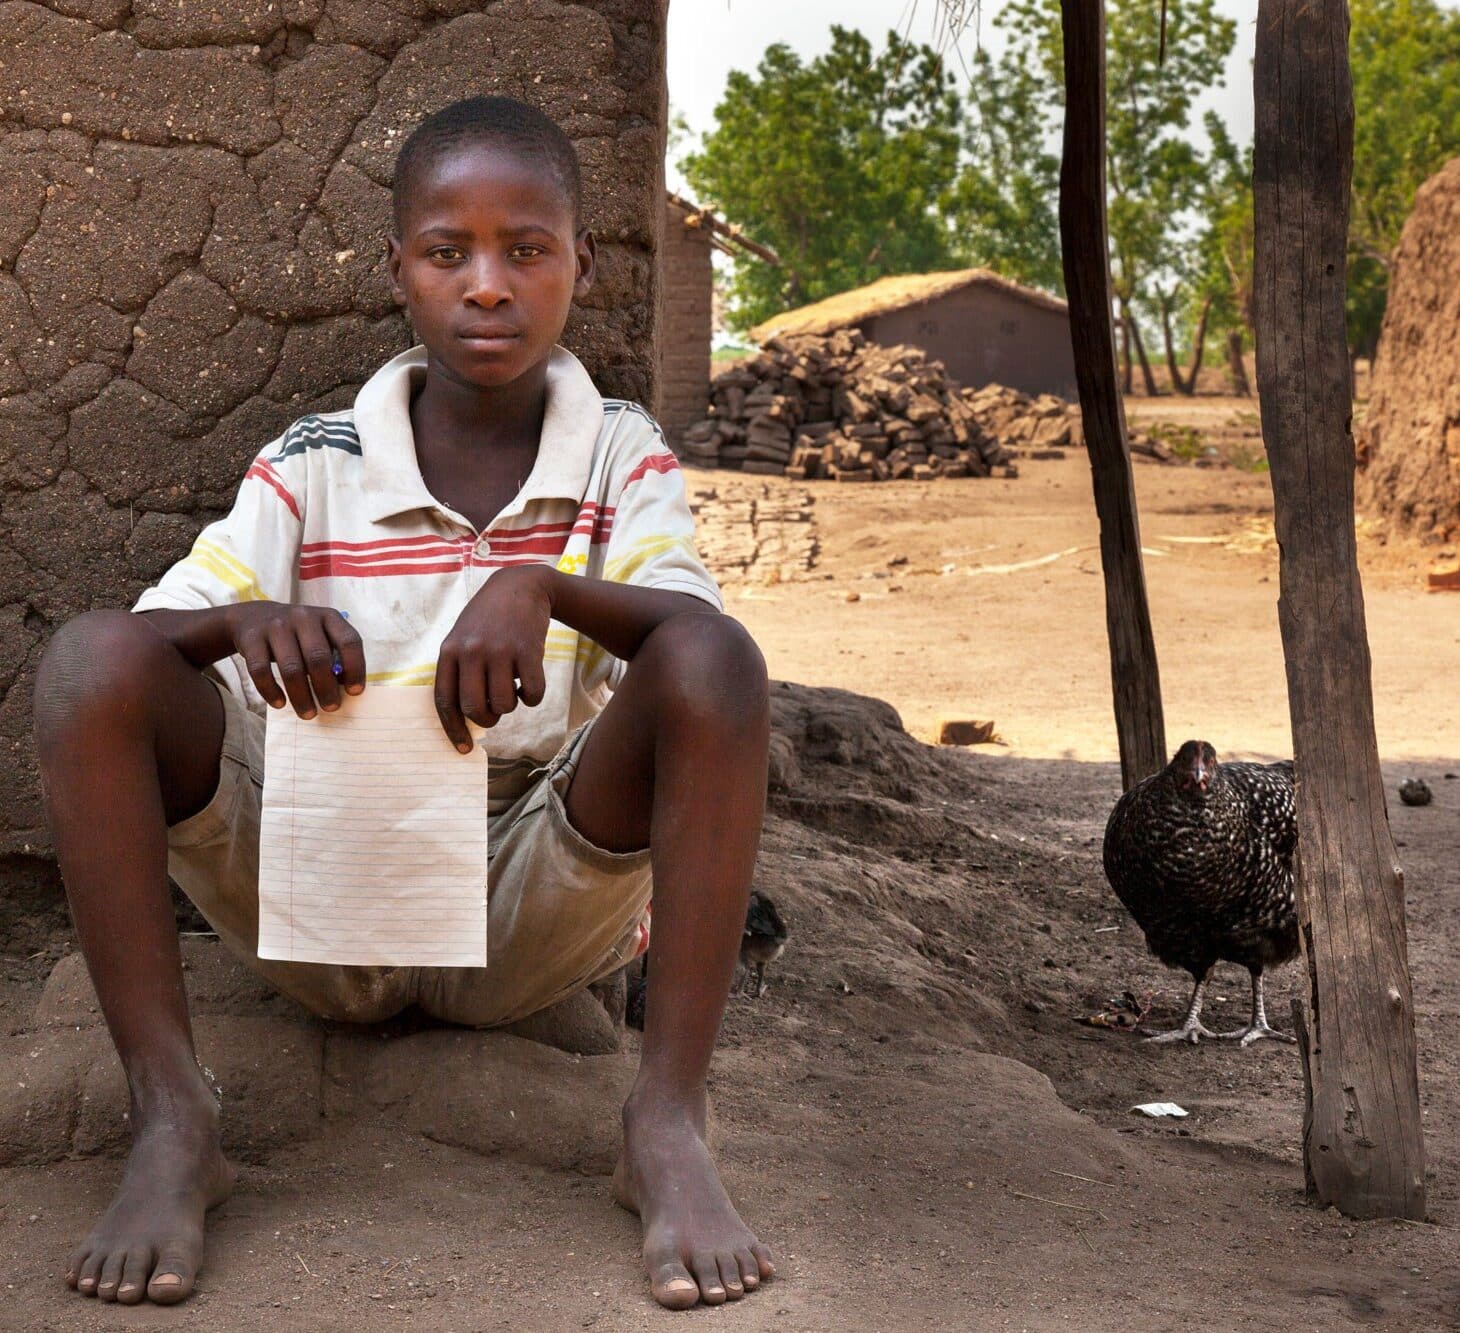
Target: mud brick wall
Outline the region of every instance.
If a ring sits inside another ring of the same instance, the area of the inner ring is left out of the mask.
[[[1357,429],[1357,501],[1361,509],[1428,543],[1440,544],[1460,540],[1460,158],[1454,158],[1419,189],[1394,258],[1388,298],[1367,411]]]
[[[408,326],[391,304],[384,261],[391,168],[398,144],[424,114],[459,96],[500,91],[542,105],[576,141],[585,170],[587,220],[600,238],[600,282],[566,335],[606,393],[652,402],[656,393],[656,243],[663,230],[664,0],[495,0],[0,0],[0,917],[53,881],[30,734],[31,678],[50,631],[86,608],[123,606],[187,549],[199,527],[225,510],[252,455],[300,414],[345,406],[374,367],[409,343]]]
[[[671,201],[667,206],[662,254],[664,317],[662,335],[660,421],[673,448],[680,453],[683,433],[696,422],[703,419],[709,406],[713,292],[710,234],[707,228],[685,226],[686,211]]]

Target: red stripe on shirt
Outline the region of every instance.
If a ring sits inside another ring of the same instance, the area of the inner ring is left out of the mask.
[[[244,479],[257,478],[272,488],[297,520],[302,518],[296,501],[282,481],[266,461],[259,459],[246,471]]]
[[[382,551],[390,548],[437,546],[455,548],[463,544],[469,545],[473,539],[465,536],[454,538],[442,537],[434,534],[415,537],[405,537],[362,542],[339,541],[303,543],[301,547],[301,555],[323,554],[330,551],[353,552]]]
[[[667,474],[680,468],[679,460],[672,453],[662,453],[648,456],[631,471],[625,481],[622,489],[626,491],[628,487],[651,472]]]
[[[413,575],[447,573],[460,573],[466,566],[465,558],[458,557],[447,562],[425,563],[392,563],[384,561],[364,562],[335,557],[301,561],[297,575],[301,581],[327,577],[378,577],[392,575]]]

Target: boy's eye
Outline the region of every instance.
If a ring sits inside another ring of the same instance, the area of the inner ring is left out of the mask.
[[[462,253],[459,249],[453,246],[438,246],[427,252],[430,258],[451,262],[461,257]]]
[[[513,258],[532,258],[544,253],[543,247],[524,243],[512,247],[510,253]]]

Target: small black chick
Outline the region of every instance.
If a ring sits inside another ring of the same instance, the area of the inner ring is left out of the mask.
[[[746,922],[740,948],[739,961],[743,970],[742,993],[751,988],[751,974],[754,973],[754,994],[758,997],[765,993],[764,968],[781,954],[789,934],[771,898],[752,890],[748,904]],[[625,1021],[629,1027],[642,1031],[646,1012],[650,952],[642,956],[636,975],[631,975],[628,984]]]
[[[1252,977],[1252,1022],[1239,1032],[1219,1034],[1247,1045],[1263,1037],[1295,1040],[1269,1027],[1264,1010],[1263,971],[1297,956],[1298,938],[1293,877],[1296,831],[1293,762],[1218,764],[1214,749],[1203,740],[1184,743],[1166,769],[1134,786],[1116,803],[1107,825],[1103,847],[1105,873],[1116,894],[1142,928],[1151,951],[1167,966],[1189,970],[1196,984],[1182,1027],[1149,1039],[1167,1042],[1217,1036],[1199,1022],[1204,991],[1215,963],[1224,959],[1247,967]]]
[[[764,977],[765,967],[780,956],[788,936],[786,927],[773,901],[768,896],[753,890],[750,895],[744,932],[740,949],[740,962],[745,971],[745,989],[751,989],[757,998],[765,994],[767,987]],[[749,981],[753,972],[754,982]]]

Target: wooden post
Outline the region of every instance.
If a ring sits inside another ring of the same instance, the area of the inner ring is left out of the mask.
[[[1103,0],[1062,0],[1066,105],[1060,185],[1060,222],[1063,263],[1078,389],[1099,522],[1115,713],[1124,788],[1164,768],[1167,759],[1158,667],[1145,586],[1132,470],[1117,368],[1112,316],[1106,217],[1105,133],[1105,45]]]
[[[1309,1189],[1352,1217],[1425,1216],[1424,1162],[1401,874],[1391,838],[1374,729],[1370,662],[1355,540],[1351,379],[1344,329],[1345,261],[1353,133],[1347,5],[1340,0],[1260,0],[1255,67],[1255,269],[1258,381],[1262,426],[1270,463],[1281,562],[1279,607],[1296,758],[1300,932],[1310,980],[1310,1028],[1302,1034],[1310,1093],[1303,1136]]]

